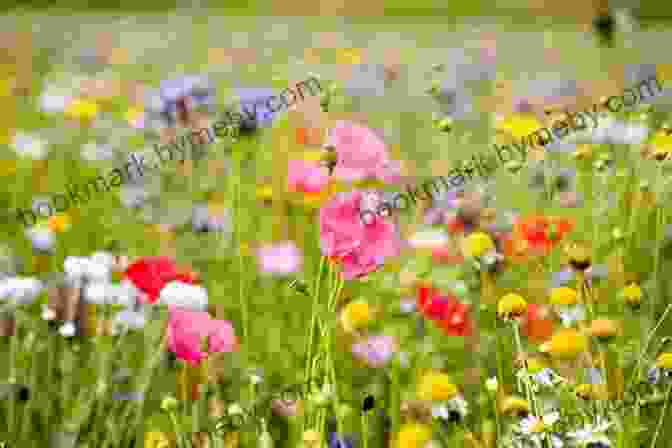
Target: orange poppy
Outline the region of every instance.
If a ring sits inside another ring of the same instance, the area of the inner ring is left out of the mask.
[[[529,252],[536,253],[546,254],[570,232],[574,228],[574,224],[570,219],[555,217],[548,217],[541,215],[531,215],[518,220],[514,227],[514,238],[523,242]]]

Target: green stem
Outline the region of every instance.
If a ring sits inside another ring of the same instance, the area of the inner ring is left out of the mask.
[[[665,396],[665,400],[664,404],[658,423],[657,428],[652,441],[651,448],[655,448],[656,444],[666,413],[669,402],[670,394],[672,391],[672,384],[670,384],[667,389]]]

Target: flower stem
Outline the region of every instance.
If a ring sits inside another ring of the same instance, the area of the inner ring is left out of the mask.
[[[658,437],[664,420],[669,402],[670,394],[672,391],[672,384],[670,384],[667,389],[665,396],[665,401],[658,423],[657,428],[652,441],[651,448],[655,448]]]

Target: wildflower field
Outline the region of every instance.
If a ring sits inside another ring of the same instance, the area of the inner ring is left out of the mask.
[[[664,57],[670,34],[664,12],[643,1],[638,20],[626,10],[613,9],[610,25],[590,23],[601,14],[571,0],[565,17],[557,6],[510,1],[512,9],[490,10],[485,1],[430,15],[413,14],[400,2],[370,2],[361,17],[332,17],[357,5],[319,2],[309,11],[282,4],[258,4],[240,16],[206,2],[163,11],[20,10],[4,14],[0,47],[0,211],[0,448],[179,448],[384,448],[615,448],[672,447],[672,207],[672,65]],[[215,132],[225,113],[236,132]],[[558,139],[535,139],[542,127]]]

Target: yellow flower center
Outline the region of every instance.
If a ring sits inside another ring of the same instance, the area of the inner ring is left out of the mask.
[[[672,369],[672,353],[663,353],[657,358],[656,365],[658,368],[671,369]]]

